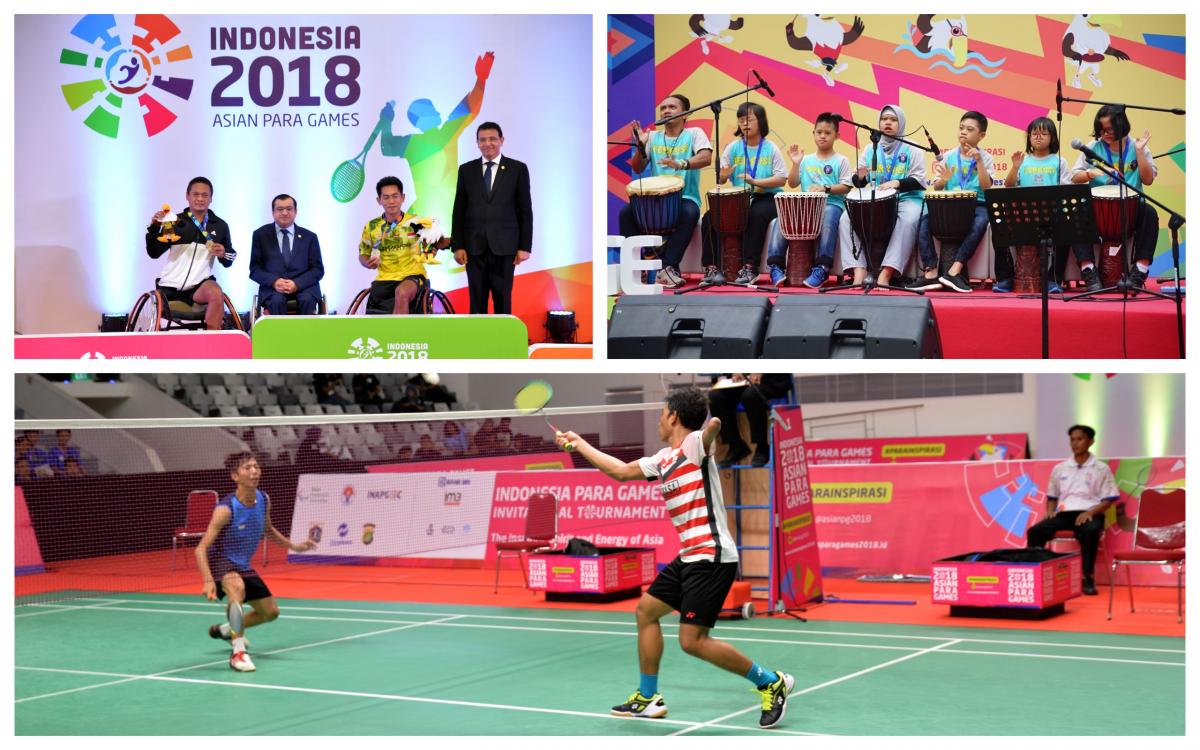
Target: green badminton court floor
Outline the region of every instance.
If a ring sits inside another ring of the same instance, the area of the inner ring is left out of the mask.
[[[257,673],[237,674],[227,666],[228,644],[208,638],[207,626],[222,619],[221,608],[193,597],[113,593],[107,597],[18,606],[15,617],[15,730],[18,735],[70,734],[461,735],[758,735],[759,700],[747,681],[683,654],[675,642],[674,617],[663,622],[667,645],[659,685],[671,712],[662,721],[611,718],[607,710],[634,690],[638,675],[632,614],[376,602],[281,600],[282,617],[247,633]],[[774,733],[869,735],[1183,734],[1185,655],[1183,638],[821,622],[761,617],[751,621],[722,621],[713,632],[768,668],[788,670],[797,680],[784,720]]]

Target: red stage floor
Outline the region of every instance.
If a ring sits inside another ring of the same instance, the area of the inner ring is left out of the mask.
[[[1055,358],[1175,358],[1179,356],[1174,301],[1142,296],[1123,301],[1119,295],[1112,293],[1067,303],[1059,296],[1050,299],[1050,355]],[[951,292],[930,292],[926,294],[933,304],[945,358],[1041,358],[1041,299],[1035,296],[992,293],[988,287],[966,294]],[[692,293],[715,297],[738,295],[766,295],[774,299],[777,294],[729,286]],[[781,294],[816,294],[816,290],[786,288]],[[872,295],[897,296],[902,292],[874,291]],[[700,279],[690,276],[687,287],[693,287]],[[839,296],[862,293],[843,291],[834,293]],[[1149,287],[1156,290],[1159,286],[1151,280]],[[1186,326],[1186,299],[1183,306]]]

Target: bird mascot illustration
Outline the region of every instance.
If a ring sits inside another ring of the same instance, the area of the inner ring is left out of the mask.
[[[724,31],[736,31],[742,28],[744,24],[744,17],[734,17],[728,14],[693,14],[690,19],[689,23],[693,36],[699,39],[702,51],[706,56],[709,52],[709,42],[718,42],[725,45],[733,41],[733,36],[721,36]]]
[[[1062,49],[1064,57],[1074,62],[1075,68],[1072,86],[1078,89],[1081,85],[1080,76],[1085,73],[1090,81],[1098,88],[1103,85],[1099,75],[1101,62],[1108,56],[1122,61],[1131,59],[1128,54],[1111,46],[1110,34],[1100,24],[1120,27],[1120,16],[1090,14],[1076,14],[1069,25],[1063,38]]]
[[[909,32],[913,45],[922,53],[944,50],[952,56],[954,67],[961,68],[966,63],[968,51],[968,34],[966,17],[961,15],[958,19],[945,18],[935,21],[935,14],[922,14],[917,17],[916,23],[910,25]]]
[[[857,40],[863,33],[865,26],[861,18],[856,15],[849,31],[845,30],[835,17],[816,14],[804,14],[805,27],[803,35],[798,38],[795,34],[796,15],[786,26],[787,41],[792,48],[801,51],[812,51],[817,59],[806,61],[809,66],[817,68],[828,86],[833,87],[835,82],[832,76],[845,70],[847,66],[845,62],[839,63],[839,58],[843,48]]]

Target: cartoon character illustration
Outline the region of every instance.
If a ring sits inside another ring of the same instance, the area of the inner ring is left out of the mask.
[[[927,53],[933,50],[943,50],[950,53],[955,67],[960,68],[966,63],[968,51],[968,34],[966,16],[961,16],[956,19],[945,18],[934,22],[935,14],[922,14],[917,17],[916,23],[909,26],[909,33],[913,44],[920,52]]]
[[[1080,76],[1086,72],[1089,80],[1098,88],[1103,85],[1099,75],[1101,63],[1107,55],[1123,61],[1131,59],[1128,54],[1111,46],[1110,34],[1100,25],[1120,26],[1120,17],[1094,14],[1076,14],[1068,27],[1064,36],[1062,49],[1064,57],[1075,62],[1075,72],[1071,86],[1078,88],[1081,87]]]
[[[728,44],[733,41],[733,36],[721,36],[722,32],[740,30],[744,24],[744,17],[735,18],[727,14],[693,14],[690,19],[689,23],[693,36],[699,39],[702,51],[706,56],[709,52],[709,42],[718,42],[722,44]]]
[[[838,62],[842,49],[857,40],[865,29],[865,25],[860,17],[856,16],[849,31],[844,30],[841,24],[832,16],[823,16],[819,14],[805,14],[805,30],[802,36],[796,37],[794,31],[796,17],[786,25],[787,41],[792,48],[801,51],[812,51],[818,59],[808,60],[807,64],[820,70],[826,85],[832,87],[835,83],[832,75],[842,72],[847,68],[847,64]]]

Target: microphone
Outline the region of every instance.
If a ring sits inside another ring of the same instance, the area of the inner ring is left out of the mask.
[[[1062,115],[1062,104],[1063,100],[1062,91],[1062,84],[1061,78],[1056,81],[1056,104],[1057,120],[1061,127]]]
[[[1094,150],[1087,146],[1080,139],[1073,139],[1071,142],[1071,146],[1085,155],[1089,160],[1108,165]]]
[[[767,83],[754,69],[750,70],[758,81],[760,87],[766,90],[767,94],[772,98],[774,98],[775,94]]]
[[[934,155],[936,161],[941,162],[943,159],[943,154],[934,141],[926,127],[922,126],[928,141],[930,147]]]

